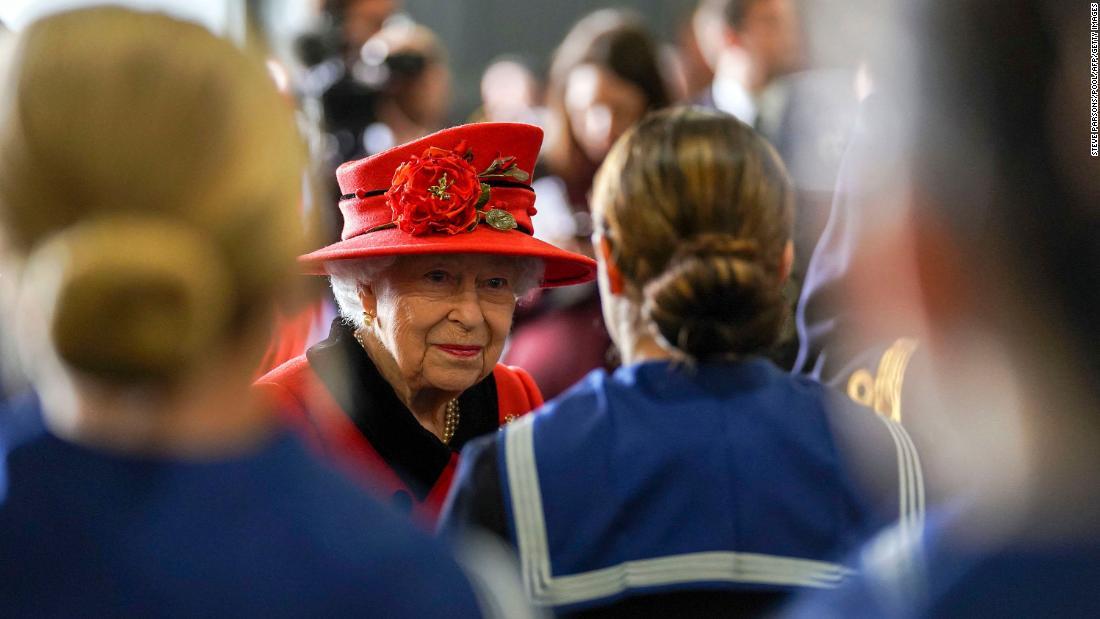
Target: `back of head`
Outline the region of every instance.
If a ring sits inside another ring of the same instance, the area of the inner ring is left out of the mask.
[[[644,326],[655,329],[661,345],[692,359],[735,357],[761,352],[774,342],[786,316],[781,291],[785,254],[792,227],[792,192],[785,168],[772,147],[752,129],[728,115],[694,108],[676,108],[652,114],[619,140],[601,168],[593,193],[593,208],[598,227],[609,241],[614,261],[639,298]]]
[[[21,296],[47,318],[48,339],[64,363],[93,377],[125,382],[159,381],[175,377],[237,333],[254,330],[256,319],[282,291],[302,243],[298,215],[304,157],[290,107],[279,95],[261,63],[198,26],[156,15],[111,8],[97,8],[61,14],[34,23],[21,33],[0,88],[0,214],[7,257],[25,264]]]

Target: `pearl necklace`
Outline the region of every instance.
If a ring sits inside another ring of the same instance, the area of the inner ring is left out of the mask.
[[[443,443],[449,445],[457,429],[460,419],[460,407],[457,398],[450,401],[446,404],[444,426],[442,440]],[[357,329],[354,333],[354,337],[363,349],[367,352],[367,347],[360,332]]]
[[[457,399],[453,399],[446,404],[446,411],[442,442],[445,444],[449,444],[453,438],[458,426],[460,417],[460,407]]]

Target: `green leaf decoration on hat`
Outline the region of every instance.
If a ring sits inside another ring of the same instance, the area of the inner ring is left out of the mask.
[[[478,175],[482,178],[494,177],[503,178],[511,178],[521,182],[525,182],[529,180],[530,176],[527,172],[519,168],[516,163],[514,155],[507,157],[499,157],[493,160],[489,167]]]
[[[526,182],[531,177],[528,173],[521,169],[517,167],[513,164],[514,165],[502,174],[504,175],[513,178],[521,182]]]
[[[485,222],[491,227],[497,230],[504,231],[514,230],[518,225],[514,216],[510,213],[504,210],[494,208],[485,213]]]

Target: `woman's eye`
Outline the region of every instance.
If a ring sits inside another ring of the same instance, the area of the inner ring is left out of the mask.
[[[449,276],[447,272],[439,270],[429,271],[424,278],[431,282],[436,283],[443,283],[447,281]]]
[[[506,278],[500,277],[487,279],[485,284],[487,288],[496,290],[508,288],[509,282]]]

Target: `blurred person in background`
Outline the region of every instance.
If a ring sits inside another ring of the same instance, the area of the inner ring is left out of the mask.
[[[493,60],[483,72],[480,87],[482,106],[472,114],[472,122],[521,122],[544,127],[546,123],[546,112],[542,102],[542,85],[527,61],[517,56],[506,55]]]
[[[451,98],[451,75],[447,65],[446,52],[438,38],[432,31],[407,19],[394,19],[362,47],[362,75],[364,80],[378,87],[379,96],[375,109],[376,121],[365,128],[363,136],[363,146],[365,154],[374,154],[421,137],[445,126]]]
[[[325,0],[327,14],[337,17],[337,21],[342,37],[342,54],[348,65],[354,65],[358,60],[364,45],[382,30],[387,19],[401,8],[401,0]]]
[[[379,93],[377,86],[367,82],[357,74],[364,45],[382,30],[385,23],[400,7],[399,0],[324,0],[321,19],[316,31],[301,37],[297,43],[298,56],[309,71],[302,81],[307,93],[319,98],[322,105],[322,119],[330,140],[328,159],[333,170],[339,163],[364,156],[363,131],[376,121],[376,109]]]
[[[828,222],[807,268],[796,316],[800,347],[794,370],[846,392],[851,398],[897,421],[910,420],[903,412],[910,408],[911,391],[905,384],[927,381],[927,355],[914,333],[917,324],[905,324],[912,313],[910,295],[897,293],[898,279],[874,256],[882,243],[881,233],[906,207],[910,187],[904,149],[905,106],[890,93],[877,91],[864,101],[842,164]],[[874,320],[855,311],[851,302],[852,291],[862,288],[878,290]]]
[[[480,123],[451,128],[339,168],[344,224],[343,240],[301,257],[312,273],[328,274],[341,316],[332,323],[329,337],[261,378],[257,387],[283,402],[292,419],[321,451],[420,522],[432,525],[451,482],[461,448],[470,440],[489,433],[542,404],[539,389],[525,371],[498,363],[512,323],[517,298],[536,286],[566,286],[590,281],[596,272],[592,259],[560,249],[533,238],[531,218],[535,196],[528,181],[541,144],[542,130],[526,124]]]
[[[867,3],[855,6],[819,5],[807,12],[814,63],[835,68],[817,73],[833,78],[832,92],[840,93],[844,82],[857,101],[856,113],[843,144],[826,221],[806,265],[796,316],[800,348],[793,370],[845,391],[854,399],[902,422],[909,391],[904,388],[908,376],[926,371],[927,356],[914,335],[915,324],[908,324],[911,311],[908,295],[895,290],[900,281],[870,256],[882,242],[880,232],[905,210],[911,192],[907,156],[908,95],[895,88],[876,87],[876,81],[889,81],[896,68],[883,56],[882,49],[900,49],[901,34],[885,25],[892,19],[890,3]],[[852,291],[864,287],[880,291],[877,313],[883,320],[857,315],[851,302]],[[799,108],[813,115],[814,97],[801,96]],[[817,165],[818,172],[827,173],[833,166]],[[817,204],[829,194],[817,190]],[[838,45],[838,35],[843,35],[846,45]],[[788,144],[797,140],[793,132]],[[802,236],[808,242],[810,231]]]
[[[2,225],[2,306],[19,343],[22,361],[39,397],[11,402],[0,426],[0,614],[5,617],[142,616],[481,616],[472,585],[446,553],[339,475],[314,460],[262,402],[250,397],[250,374],[264,346],[273,301],[293,294],[294,251],[303,245],[297,211],[306,156],[286,101],[278,94],[262,63],[196,25],[114,7],[55,14],[24,29],[0,81],[0,221]]]
[[[714,4],[713,0],[709,2],[700,2],[682,21],[676,32],[676,50],[684,82],[684,94],[686,100],[695,100],[701,96],[704,90],[709,87],[714,78],[714,64],[711,59],[706,31],[716,23],[720,23],[720,19],[708,11],[708,6]]]
[[[536,223],[553,231],[542,238],[559,246],[591,255],[588,198],[594,173],[615,140],[648,112],[670,104],[668,87],[661,69],[658,44],[636,14],[606,8],[579,20],[556,51],[551,68],[548,95],[551,122],[545,160],[549,174],[534,183],[540,200]],[[506,361],[529,370],[548,398],[561,393],[595,367],[614,367],[613,355],[608,354],[611,341],[601,321],[598,290],[593,286],[544,295],[523,315],[510,340]]]
[[[809,379],[792,376],[760,356],[778,335],[786,310],[780,289],[792,266],[792,189],[780,158],[750,127],[727,115],[699,108],[678,108],[652,114],[619,140],[600,170],[592,198],[603,316],[624,360],[612,375],[600,369],[536,413],[468,446],[440,525],[447,534],[481,527],[509,541],[518,552],[528,593],[534,604],[577,616],[756,616],[768,613],[800,587],[835,587],[852,573],[839,558],[898,517],[906,528],[919,524],[922,514],[919,462],[903,428]]]
[[[795,248],[796,258],[793,274],[799,283],[803,281],[809,260],[828,219],[842,156],[850,139],[861,100],[867,94],[859,70],[867,52],[868,31],[860,13],[874,11],[866,6],[820,2],[805,4],[799,14],[805,30],[803,42],[806,52],[796,71],[777,77],[760,96],[764,103],[756,126],[778,150],[790,170],[796,190]]]
[[[548,136],[547,161],[551,172],[564,182],[568,204],[576,211],[588,212],[588,196],[595,172],[617,138],[650,111],[664,107],[671,103],[667,81],[661,69],[658,44],[639,16],[624,10],[604,9],[587,15],[572,28],[554,54],[550,70],[548,104],[553,115],[552,133]]]
[[[847,295],[857,316],[882,331],[913,330],[929,360],[927,381],[907,385],[916,421],[935,428],[937,443],[924,457],[930,474],[954,490],[955,503],[930,515],[920,535],[888,534],[865,549],[863,577],[835,594],[807,600],[794,614],[809,617],[1073,617],[1093,615],[1100,601],[1100,491],[1094,480],[1100,471],[1100,350],[1095,319],[1100,300],[1095,280],[1100,268],[1100,191],[1096,160],[1089,152],[1088,19],[1097,19],[1085,4],[972,0],[910,7],[899,17],[913,40],[938,42],[918,49],[914,68],[895,57],[882,81],[903,107],[912,154],[901,166],[913,178],[906,210],[878,223],[874,238],[856,258],[891,278],[877,286],[852,286]],[[879,304],[887,294],[909,309],[901,318],[879,312]],[[918,561],[898,561],[894,550],[916,548]],[[906,40],[896,36],[895,54]]]
[[[773,111],[761,97],[769,85],[776,79],[799,69],[802,65],[803,43],[801,26],[794,0],[726,0],[718,2],[703,0],[699,9],[702,15],[713,17],[720,11],[722,18],[722,48],[714,57],[714,80],[709,88],[697,102],[733,115],[747,124],[756,126]]]

